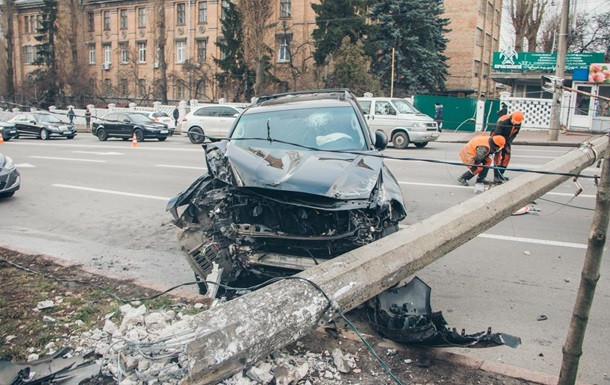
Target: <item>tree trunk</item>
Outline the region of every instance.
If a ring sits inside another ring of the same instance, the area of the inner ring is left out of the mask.
[[[600,184],[597,192],[596,207],[592,224],[579,288],[566,341],[563,347],[563,358],[558,385],[575,385],[580,357],[582,354],[582,346],[597,283],[600,276],[600,269],[607,232],[610,213],[610,151],[606,151],[603,164]]]
[[[14,44],[13,40],[14,32],[13,22],[14,12],[14,0],[5,0],[3,14],[4,12],[4,18],[6,22],[5,34],[6,40],[6,51],[7,55],[6,57],[7,75],[6,84],[7,99],[12,102],[14,102],[15,98],[14,69]]]
[[[167,77],[167,66],[165,56],[166,35],[165,16],[166,18],[165,7],[165,0],[159,0],[156,2],[157,12],[157,40],[156,49],[157,47],[156,57],[158,61],[159,70],[158,89],[158,96],[161,100],[162,104],[168,104]]]

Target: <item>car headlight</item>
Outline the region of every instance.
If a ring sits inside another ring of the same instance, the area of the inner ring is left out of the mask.
[[[427,127],[426,123],[422,122],[419,122],[415,124],[415,127],[422,128],[427,128]]]
[[[15,164],[12,158],[8,157],[5,157],[5,163],[2,169],[7,171],[11,171],[15,169]]]
[[[57,131],[61,129],[60,128],[56,126],[46,126],[46,128],[53,131]]]

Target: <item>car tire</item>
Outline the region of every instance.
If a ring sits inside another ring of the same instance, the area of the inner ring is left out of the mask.
[[[409,139],[408,135],[404,132],[400,131],[400,132],[395,133],[392,138],[392,142],[395,148],[398,149],[404,149],[408,147],[409,143]]]
[[[40,133],[40,139],[44,140],[48,140],[49,138],[49,134],[48,130],[44,129],[42,129]]]
[[[11,137],[8,137],[3,139],[6,143],[7,142],[11,140]]]
[[[204,136],[204,131],[200,127],[196,126],[189,129],[188,134],[189,140],[194,144],[199,144],[203,143],[205,139]]]
[[[101,128],[97,130],[97,136],[100,141],[105,141],[108,139],[108,135],[106,131],[102,128]]]
[[[423,148],[427,146],[428,142],[417,142],[419,143],[414,143],[415,147],[419,148]]]
[[[73,135],[69,135],[71,136],[67,136],[67,139],[74,139],[75,136]]]
[[[158,137],[158,139],[157,137],[158,141],[162,142],[166,140],[168,138],[166,137]]]
[[[136,137],[136,141],[139,142],[141,142],[145,140],[143,131],[140,129],[136,129],[134,132]]]

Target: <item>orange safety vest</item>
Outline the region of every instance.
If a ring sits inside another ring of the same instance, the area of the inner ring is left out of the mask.
[[[472,139],[461,149],[460,153],[460,157],[463,163],[472,164],[476,155],[476,148],[480,146],[486,147],[489,155],[491,151],[489,143],[490,136],[486,135],[487,134],[482,134]]]

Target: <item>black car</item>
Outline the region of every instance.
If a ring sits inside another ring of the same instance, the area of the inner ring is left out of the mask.
[[[167,125],[162,123],[155,122],[143,113],[119,112],[107,114],[102,120],[93,123],[92,134],[98,137],[99,141],[105,141],[109,138],[114,137],[121,138],[128,141],[135,133],[136,139],[139,142],[150,138],[165,142],[170,133]]]
[[[21,180],[20,175],[16,168],[15,164],[12,158],[6,156],[0,153],[0,197],[9,197],[13,195],[20,187],[20,182]]]
[[[64,137],[68,139],[73,139],[77,134],[74,126],[60,120],[57,116],[47,113],[31,112],[29,113],[23,113],[16,116],[8,122],[15,125],[19,137],[33,137],[45,140],[55,137]]]
[[[13,138],[17,138],[19,137],[15,124],[12,123],[0,122],[0,134],[1,134],[4,141],[8,141]]]
[[[197,278],[205,278],[214,270],[222,272],[220,282],[229,284],[241,276],[252,274],[262,278],[277,275],[278,271],[291,272],[302,270],[371,242],[396,231],[406,212],[399,184],[380,158],[380,152],[387,144],[387,136],[378,130],[373,138],[354,96],[346,90],[327,90],[274,95],[262,98],[243,112],[232,127],[229,138],[204,146],[208,172],[168,203],[168,209],[174,217],[174,223],[180,228],[179,241]],[[178,207],[188,205],[180,215]]]

